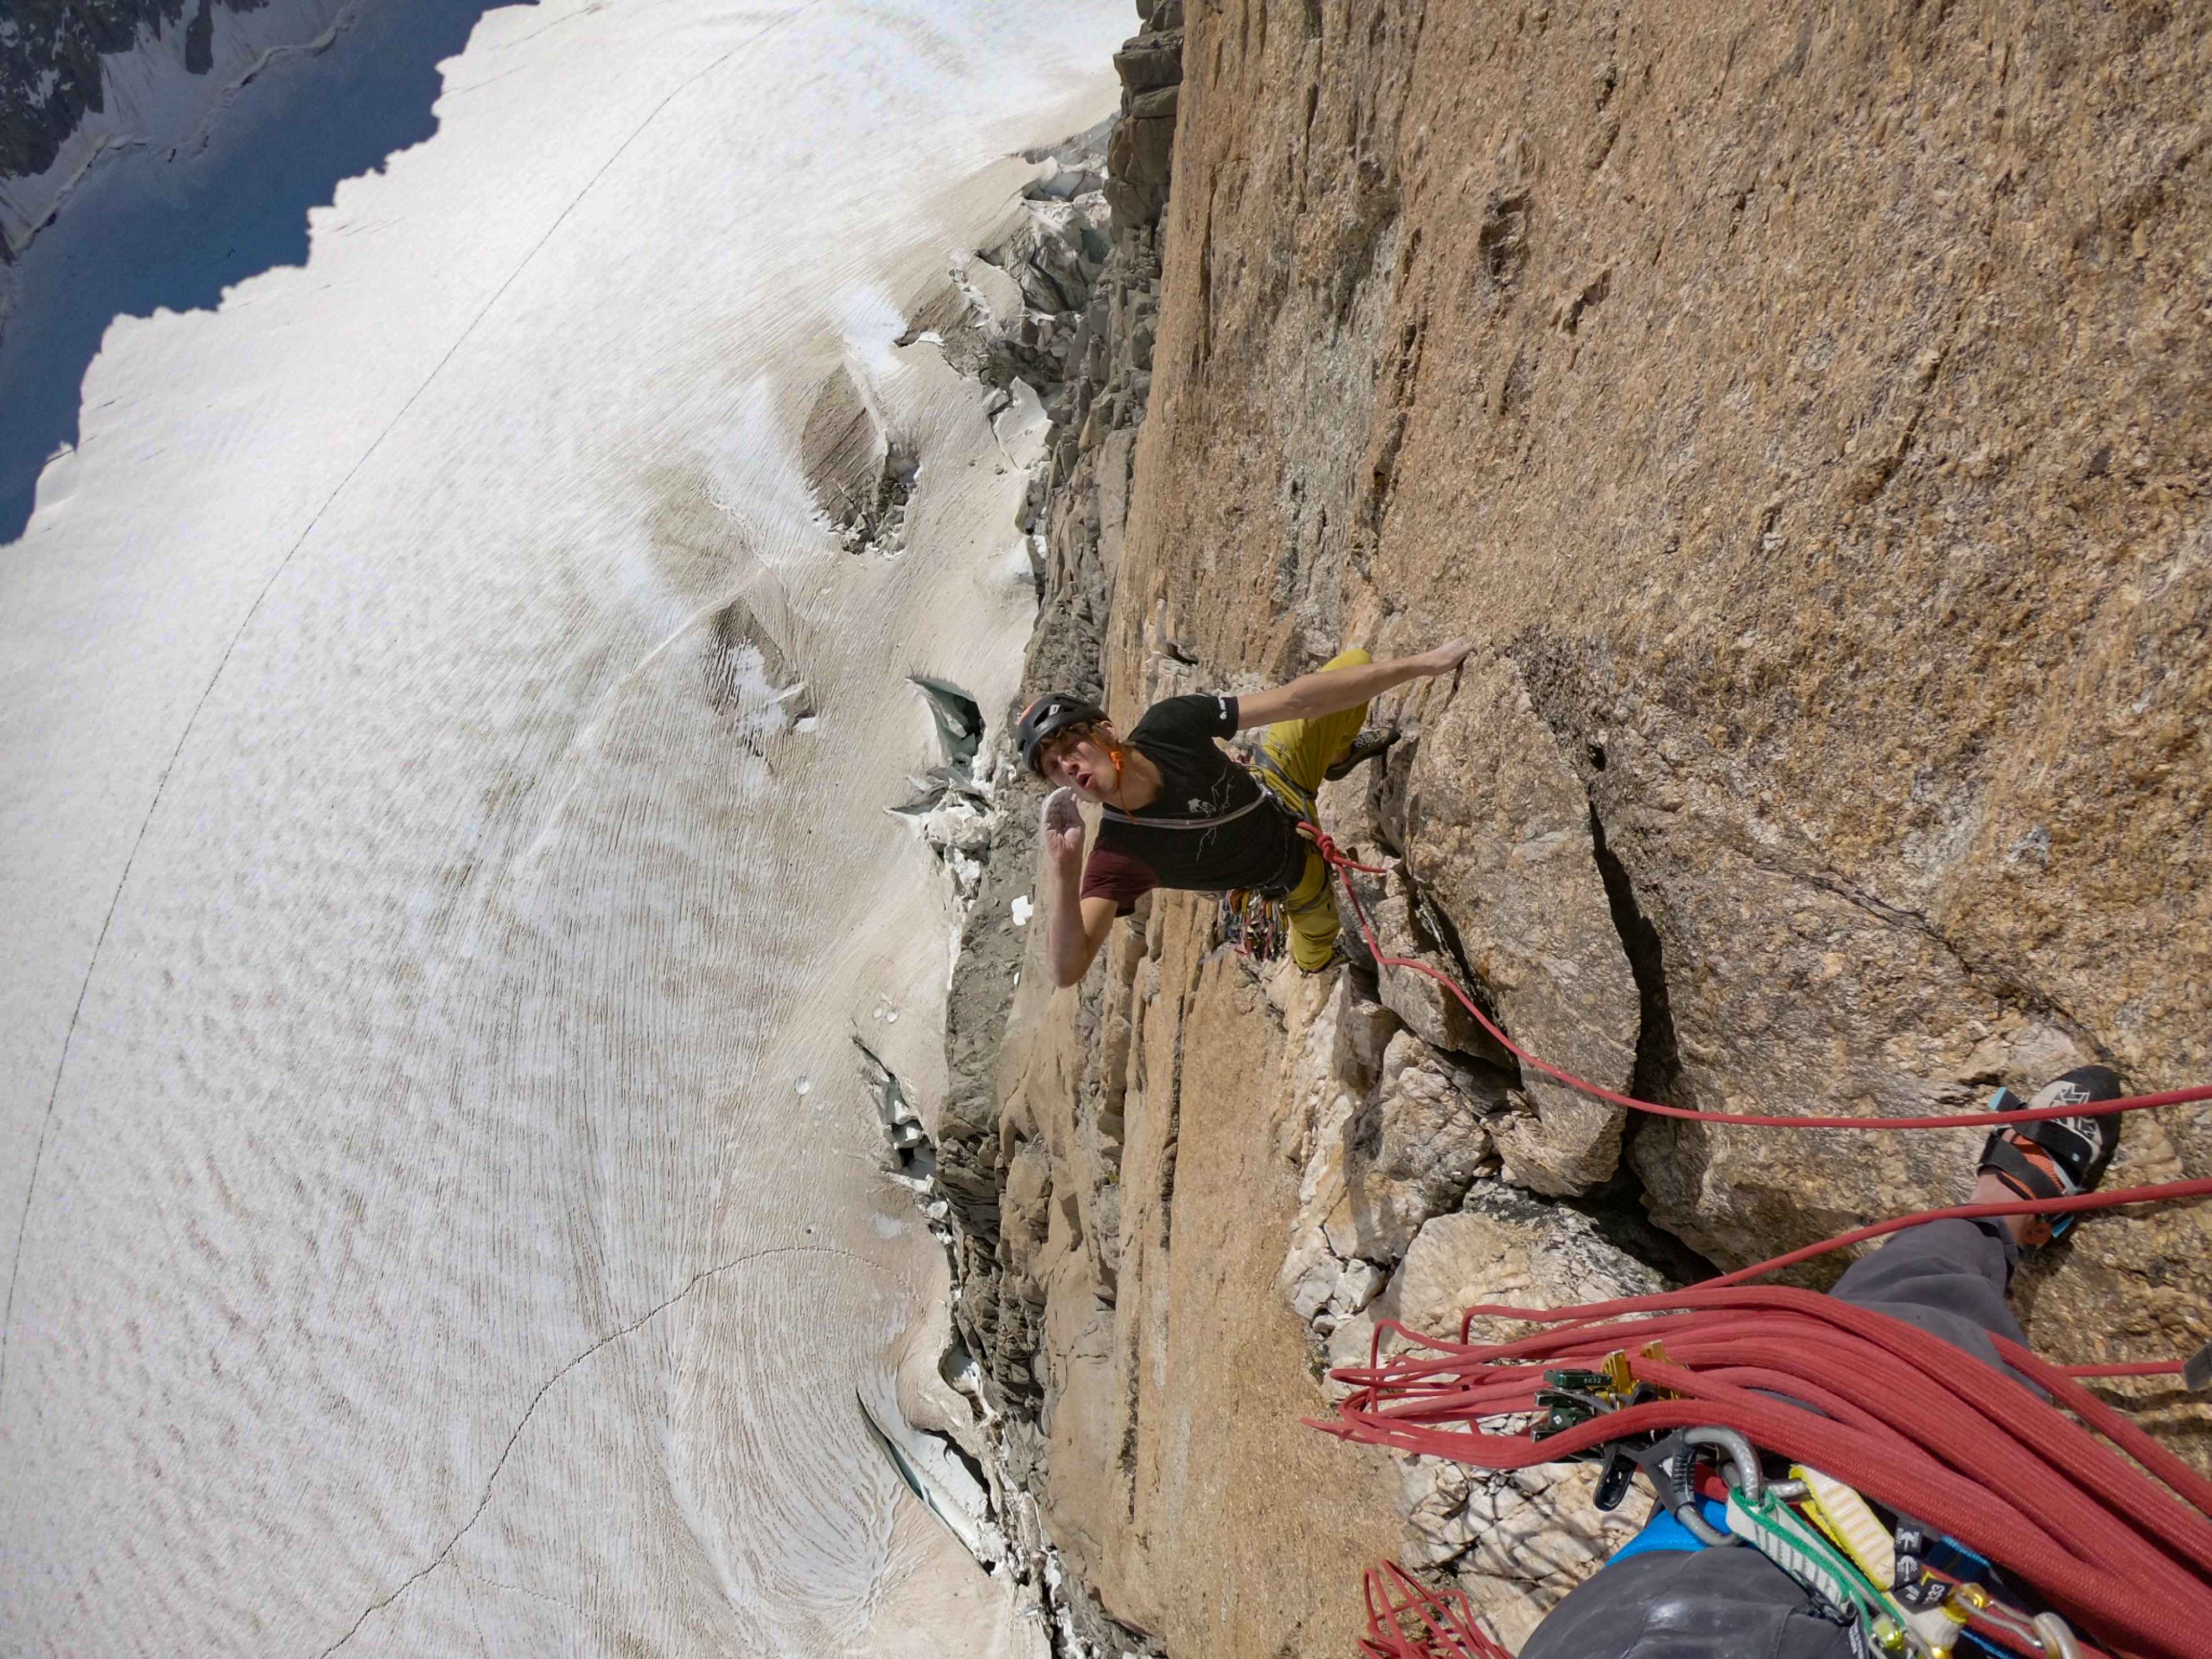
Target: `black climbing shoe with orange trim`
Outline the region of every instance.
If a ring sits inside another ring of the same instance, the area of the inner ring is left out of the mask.
[[[1324,776],[1328,781],[1340,781],[1361,764],[1382,754],[1399,739],[1400,732],[1395,726],[1386,728],[1371,728],[1358,734],[1347,748],[1343,757],[1325,769]]]
[[[2094,1189],[2100,1182],[2117,1149],[2122,1131],[2119,1114],[2053,1118],[1996,1127],[1985,1142],[1978,1164],[2021,1198],[2040,1200],[2071,1196]],[[1989,1102],[1989,1111],[2009,1111],[2114,1100],[2123,1097],[2118,1078],[2108,1067],[2092,1066],[2075,1069],[2048,1084],[2027,1103],[2008,1088],[2000,1088]],[[2046,1243],[2069,1232],[2077,1218],[2072,1213],[2023,1217],[2021,1243],[2033,1246]]]

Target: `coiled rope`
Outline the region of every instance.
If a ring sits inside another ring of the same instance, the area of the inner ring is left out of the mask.
[[[2137,1425],[2030,1350],[1999,1339],[2001,1357],[2051,1397],[2049,1404],[2011,1376],[1977,1366],[1970,1389],[1956,1386],[1961,1352],[1939,1337],[1887,1315],[1802,1288],[1711,1285],[1550,1311],[1480,1304],[1467,1314],[1552,1328],[1514,1341],[1480,1345],[1425,1336],[1392,1321],[1379,1323],[1369,1364],[1334,1373],[1354,1389],[1334,1417],[1311,1425],[1340,1437],[1501,1471],[1532,1467],[1646,1432],[1714,1424],[1827,1474],[1996,1560],[2118,1651],[2164,1659],[2202,1659],[2212,1610],[2212,1485]],[[1546,1437],[1483,1427],[1480,1419],[1534,1412],[1547,1368],[1598,1365],[1620,1353],[1634,1382],[1671,1396],[1627,1405]],[[1383,1363],[1378,1348],[1387,1333],[1412,1347]]]
[[[1395,1562],[1386,1562],[1366,1571],[1364,1585],[1368,1620],[1367,1633],[1358,1642],[1360,1659],[1514,1659],[1478,1623],[1466,1595],[1453,1589],[1439,1592],[1426,1587]]]
[[[1743,1282],[1824,1253],[1938,1218],[2081,1211],[2212,1195],[2212,1181],[2181,1181],[2049,1200],[1945,1206],[1871,1224],[1674,1292],[1547,1310],[1480,1304],[1467,1310],[1457,1342],[1422,1335],[1392,1320],[1378,1323],[1367,1364],[1334,1373],[1353,1389],[1334,1417],[1311,1425],[1339,1437],[1501,1471],[1524,1468],[1647,1433],[1715,1424],[1841,1480],[2003,1564],[2119,1653],[2147,1659],[2201,1659],[2212,1624],[2212,1484],[2075,1378],[2175,1374],[2179,1362],[2061,1368],[2000,1337],[2002,1358],[2049,1396],[2048,1402],[2014,1377],[1978,1367],[1970,1389],[1954,1386],[1960,1351],[1908,1322],[1809,1291]],[[1348,858],[1316,824],[1303,826],[1341,885],[1376,966],[1409,969],[1442,983],[1483,1029],[1525,1065],[1583,1093],[1627,1109],[1683,1120],[1774,1128],[1945,1129],[2141,1110],[2212,1099],[2209,1085],[2084,1105],[1893,1118],[1710,1112],[1645,1101],[1582,1079],[1516,1044],[1450,975],[1413,958],[1385,955],[1349,872],[1388,873]],[[1393,1568],[1369,1577],[1370,1653],[1492,1654],[1489,1640],[1455,1607]],[[1534,1413],[1547,1369],[1601,1364],[1610,1357],[1656,1398],[1643,1398],[1547,1436],[1483,1428],[1480,1419]],[[1467,1340],[1477,1316],[1551,1328],[1516,1341],[1474,1345]],[[1993,1619],[1977,1628],[2023,1653],[2017,1634]],[[1411,1346],[1386,1364],[1379,1354],[1386,1334]]]

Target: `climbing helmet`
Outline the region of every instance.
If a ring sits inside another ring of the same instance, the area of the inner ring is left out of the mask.
[[[1084,699],[1062,692],[1048,692],[1033,701],[1018,717],[1017,736],[1024,765],[1034,773],[1042,776],[1042,755],[1044,745],[1054,734],[1070,728],[1106,721],[1109,718],[1104,709]]]

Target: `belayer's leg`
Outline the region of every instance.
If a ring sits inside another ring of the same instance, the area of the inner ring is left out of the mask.
[[[1364,725],[1369,705],[1364,702],[1354,708],[1314,719],[1278,722],[1268,728],[1261,746],[1264,756],[1304,799],[1304,809],[1310,811],[1311,799],[1331,765],[1344,757]],[[1368,664],[1372,659],[1367,652],[1357,648],[1343,652],[1323,665],[1321,672]]]
[[[2022,1248],[2008,1217],[1936,1220],[1893,1236],[1881,1249],[1854,1263],[1832,1288],[1836,1297],[1904,1318],[1996,1366],[1992,1333],[2025,1345],[2025,1336],[2005,1297]],[[2046,1198],[2092,1189],[2100,1182],[2118,1143],[2120,1119],[2106,1115],[2042,1121],[1999,1127],[1986,1142],[1980,1158],[1976,1201],[2002,1201],[2011,1193]],[[2030,1103],[2040,1107],[2120,1098],[2120,1082],[2107,1067],[2079,1067],[2046,1085]],[[2005,1089],[1990,1103],[1993,1109],[2018,1109],[2024,1103]],[[2050,1235],[2031,1220],[2017,1231],[2032,1243]]]
[[[1927,1223],[1892,1236],[1882,1247],[1854,1263],[1832,1289],[1836,1298],[1900,1318],[1960,1347],[1993,1367],[2000,1364],[1990,1333],[2025,1344],[2025,1336],[2007,1301],[2007,1291],[2021,1251],[2000,1218],[1952,1218]]]

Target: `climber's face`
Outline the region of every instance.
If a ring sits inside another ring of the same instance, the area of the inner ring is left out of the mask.
[[[1048,782],[1068,788],[1090,804],[1109,804],[1117,792],[1121,775],[1115,756],[1120,747],[1118,736],[1110,722],[1100,722],[1086,726],[1073,727],[1054,735],[1039,751],[1040,769]]]

